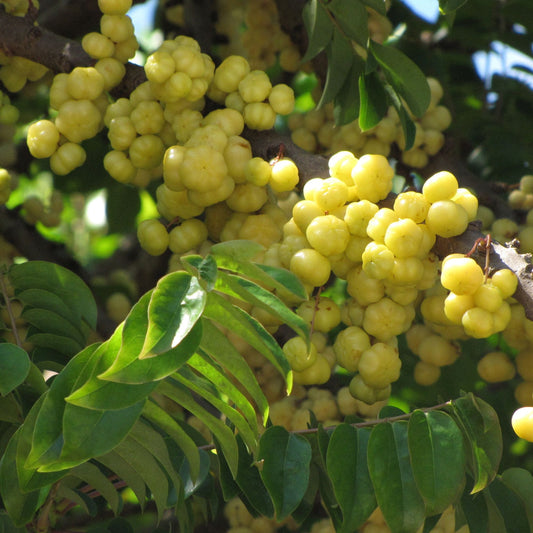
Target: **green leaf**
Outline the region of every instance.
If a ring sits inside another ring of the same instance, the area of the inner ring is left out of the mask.
[[[286,429],[280,426],[272,426],[265,431],[260,440],[259,458],[263,460],[263,464],[261,472],[261,477],[273,501],[277,519],[281,520],[288,516],[297,508],[306,492],[309,480],[309,473],[311,457],[311,446],[306,439],[293,433],[289,433]]]
[[[331,41],[333,29],[333,23],[322,3],[320,0],[310,0],[304,7],[302,11],[302,17],[308,37],[308,46],[305,54],[300,63],[305,63],[320,53]]]
[[[507,533],[520,533],[532,530],[523,500],[511,487],[502,482],[500,476],[497,476],[488,487],[490,494],[500,513],[505,524]]]
[[[63,420],[63,431],[64,441],[61,455],[56,465],[43,466],[42,471],[57,470],[76,465],[98,456],[103,455],[111,450],[125,438],[142,412],[144,399],[126,408],[110,411],[88,409],[68,404],[65,409]]]
[[[298,315],[288,308],[286,304],[271,292],[257,284],[242,277],[231,274],[220,272],[215,287],[218,291],[223,292],[265,310],[273,315],[290,327],[300,336],[305,338],[309,338],[310,332],[310,328],[307,322]]]
[[[453,401],[451,414],[456,418],[464,436],[468,462],[471,469],[475,482],[471,492],[474,493],[486,487],[494,478],[498,470],[503,450],[501,430],[496,412],[489,404],[469,393],[465,396]]]
[[[448,14],[452,13],[461,7],[466,4],[467,0],[439,0],[439,9],[442,14]]]
[[[259,514],[271,518],[274,516],[274,508],[272,500],[266,487],[263,481],[253,456],[248,450],[242,438],[238,435],[236,436],[239,453],[238,472],[235,481],[248,501]]]
[[[116,357],[109,368],[98,375],[99,379],[123,383],[141,384],[162,379],[176,371],[196,350],[202,336],[202,326],[197,322],[191,330],[175,347],[152,358],[139,359],[138,356],[141,352],[148,327],[148,309],[151,293],[147,293],[134,305],[125,321],[122,336],[122,344]]]
[[[257,422],[254,418],[253,423],[246,420],[238,410],[234,408],[224,399],[218,396],[218,391],[226,391],[231,402],[234,398],[243,406],[247,404],[245,408],[249,411],[252,408],[243,395],[241,394],[239,399],[239,392],[233,384],[226,378],[217,372],[216,368],[203,359],[199,356],[193,356],[190,361],[191,367],[207,377],[214,384],[213,388],[210,383],[196,375],[188,369],[183,368],[173,378],[180,382],[190,390],[207,400],[212,405],[229,419],[236,427],[252,450],[256,450],[258,433],[257,426]]]
[[[31,521],[36,511],[44,501],[49,490],[49,487],[24,493],[19,484],[17,472],[16,453],[21,427],[11,438],[0,461],[0,494],[2,498],[3,505],[8,513],[15,526],[22,527]]]
[[[290,392],[292,385],[292,374],[290,366],[284,354],[279,345],[260,323],[243,310],[232,304],[220,295],[214,292],[208,293],[207,302],[204,311],[204,316],[211,319],[232,331],[265,356],[278,370],[287,382],[287,387]]]
[[[27,527],[20,527],[20,528],[15,525],[13,521],[5,511],[0,511],[0,533],[27,533]]]
[[[356,42],[366,49],[369,35],[368,28],[368,14],[363,4],[358,0],[333,0],[327,4],[327,8],[333,13],[337,22],[348,38]]]
[[[303,300],[308,300],[308,295],[302,283],[297,276],[287,269],[256,263],[255,266],[266,274],[257,279],[268,286],[276,290],[280,297],[288,293],[294,300],[294,296]]]
[[[194,441],[178,423],[174,418],[173,418],[155,402],[150,399],[144,405],[143,416],[151,422],[160,430],[165,432],[176,444],[184,454],[189,466],[191,478],[195,480],[199,477],[200,463],[199,449]]]
[[[154,457],[145,447],[140,445],[136,440],[128,436],[122,442],[118,444],[114,451],[128,463],[142,478],[148,487],[155,502],[157,510],[158,520],[160,520],[164,511],[167,506],[167,502],[169,491],[168,481],[165,472]]]
[[[465,492],[461,499],[461,508],[465,517],[471,533],[486,533],[489,531],[488,518],[488,510],[486,501],[482,493],[479,492],[473,495],[469,494]]]
[[[48,348],[68,358],[71,357],[80,351],[81,347],[79,343],[71,338],[61,335],[35,332],[36,330],[29,328],[26,340],[30,341],[36,347]]]
[[[218,273],[216,262],[212,255],[207,255],[205,258],[198,255],[190,255],[179,258],[183,264],[187,264],[194,268],[194,274],[198,276],[203,283],[206,290],[209,291],[213,289],[215,284]]]
[[[146,486],[142,477],[137,470],[118,453],[114,450],[113,450],[105,454],[96,458],[97,461],[113,472],[121,479],[122,479],[133,492],[137,498],[142,508],[146,497]]]
[[[336,27],[333,32],[333,38],[326,48],[326,52],[328,63],[326,78],[322,95],[317,107],[322,106],[335,98],[343,86],[352,66],[352,59],[354,55],[354,51],[351,43]]]
[[[31,364],[29,357],[26,351],[14,344],[8,343],[0,343],[0,395],[5,396],[24,382],[30,370]]]
[[[8,275],[17,296],[24,291],[30,289],[41,289],[55,294],[67,305],[73,318],[77,321],[83,320],[93,329],[96,325],[97,313],[96,304],[89,288],[80,278],[67,269],[56,264],[43,261],[30,261],[14,265],[10,268]]]
[[[219,258],[226,258],[231,259],[236,262],[248,261],[252,259],[259,253],[264,250],[264,247],[260,244],[254,241],[246,240],[233,240],[215,244],[210,248],[210,253],[214,258],[220,269]]]
[[[420,118],[426,111],[430,101],[431,96],[428,83],[424,74],[413,61],[400,51],[390,46],[381,45],[372,41],[370,47],[373,55],[382,68],[389,83],[393,86],[395,90],[405,101],[413,115]]]
[[[139,190],[137,187],[125,187],[121,184],[114,182],[106,187],[107,192],[106,203],[106,217],[109,233],[126,233],[131,231],[135,226],[136,218],[139,212],[141,203],[140,201]]]
[[[28,323],[43,332],[68,337],[78,344],[77,352],[84,348],[86,339],[84,334],[79,329],[72,325],[70,321],[57,314],[52,311],[45,309],[26,307],[23,311],[21,315]]]
[[[77,477],[88,484],[102,495],[109,505],[115,515],[119,514],[120,504],[120,498],[118,493],[113,484],[103,472],[95,465],[86,461],[86,463],[79,465],[71,470],[70,474]]]
[[[431,515],[443,512],[461,493],[464,482],[466,461],[461,430],[457,426],[453,419],[445,413],[440,411],[430,411],[426,413],[417,409],[411,415],[408,427],[408,436],[409,450],[413,472],[417,486],[425,502],[427,515]]]
[[[269,404],[253,372],[242,355],[237,351],[233,345],[221,331],[214,325],[212,321],[204,317],[202,318],[203,334],[201,345],[201,349],[222,366],[225,370],[230,372],[235,378],[244,388],[255,403],[265,421],[268,416]]]
[[[198,279],[193,277],[186,273],[178,271],[168,274],[159,280],[151,296],[148,308],[148,329],[140,358],[149,358],[165,352],[179,344],[190,331],[201,315],[206,301],[206,293],[199,283]]]
[[[23,417],[22,408],[15,398],[13,394],[9,394],[4,397],[0,397],[0,421],[7,422],[16,426],[18,426],[24,421]]]
[[[230,469],[234,477],[237,475],[238,457],[238,450],[234,435],[230,428],[223,423],[222,421],[211,414],[194,400],[189,391],[180,384],[169,378],[159,384],[157,391],[167,397],[174,401],[189,411],[206,425],[220,444],[221,449],[228,463]]]
[[[86,328],[83,323],[76,319],[66,302],[59,296],[53,292],[40,288],[30,288],[17,293],[17,297],[24,305],[52,312],[60,316],[66,320],[82,334],[85,342],[86,340]]]
[[[531,527],[533,530],[533,477],[530,472],[522,468],[509,468],[502,473],[501,478],[502,482],[508,487],[515,491],[521,498],[524,505],[525,505]]]
[[[359,124],[362,131],[370,129],[377,125],[387,112],[388,105],[387,98],[383,85],[376,72],[372,72],[367,74],[362,74],[359,78],[360,103],[359,116]]]
[[[60,455],[63,443],[62,431],[63,427],[63,415],[66,404],[64,399],[72,390],[76,382],[95,352],[99,349],[99,345],[94,344],[88,347],[74,357],[54,379],[49,391],[44,397],[43,402],[36,419],[31,450],[28,455],[26,462],[27,468],[36,468],[56,461]]]
[[[384,88],[387,93],[389,100],[397,111],[400,121],[405,140],[405,150],[409,150],[414,144],[416,133],[416,127],[413,121],[410,117],[401,101],[399,96],[390,84],[385,84]]]
[[[352,122],[358,118],[361,104],[359,84],[359,79],[364,71],[364,61],[357,55],[353,56],[351,68],[347,76],[343,85],[334,100],[334,119],[336,125],[343,125]]]
[[[417,489],[410,461],[407,436],[408,426],[406,420],[392,423],[381,423],[375,426],[371,434],[368,446],[368,465],[378,504],[382,511],[388,525],[394,533],[415,533],[424,524],[425,512],[424,502]]]
[[[338,531],[344,533],[349,533],[355,531],[366,521],[377,505],[375,496],[367,465],[367,450],[371,430],[367,428],[358,429],[348,424],[343,423],[338,425],[331,436],[327,450],[327,470],[333,486],[336,498],[342,511],[343,519],[342,526]]]
[[[375,10],[380,14],[382,15],[386,15],[387,9],[385,0],[360,0],[362,3]]]

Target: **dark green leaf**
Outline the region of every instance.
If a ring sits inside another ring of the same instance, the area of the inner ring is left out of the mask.
[[[308,47],[302,61],[303,64],[308,61],[320,53],[331,41],[333,29],[333,23],[322,3],[320,0],[310,0],[304,7],[302,11],[302,16],[308,37]]]
[[[151,296],[148,308],[148,329],[140,358],[152,357],[167,351],[179,344],[190,331],[202,313],[206,299],[206,293],[199,283],[198,279],[191,277],[188,273],[178,271],[168,274],[159,280]]]
[[[323,93],[317,106],[320,107],[334,99],[342,88],[351,68],[354,51],[351,43],[336,27],[333,32],[333,38],[330,44],[326,48],[326,53],[328,61],[327,73]]]
[[[253,456],[248,450],[242,438],[237,434],[237,441],[239,453],[239,457],[238,472],[235,481],[249,502],[259,514],[271,518],[274,516],[274,508],[272,500],[263,481]]]
[[[528,514],[530,525],[533,530],[533,477],[530,472],[522,468],[509,468],[502,473],[501,478],[502,482],[508,487],[512,489],[520,496]]]
[[[105,474],[94,464],[88,462],[81,464],[71,470],[70,474],[77,477],[88,484],[102,495],[108,503],[112,511],[116,514],[118,514],[120,506],[120,498],[118,492]]]
[[[501,481],[500,476],[497,476],[488,487],[490,494],[500,513],[505,524],[507,533],[519,533],[531,531],[531,527],[523,500],[514,490]]]
[[[331,436],[327,451],[327,470],[343,515],[342,527],[337,531],[347,533],[355,531],[366,521],[377,505],[375,496],[367,465],[367,456],[368,442],[371,430],[367,428],[358,429],[345,423],[338,425]]]
[[[405,150],[409,150],[414,144],[416,133],[416,126],[403,105],[400,98],[392,86],[388,84],[385,84],[384,88],[393,106],[396,110],[399,116],[405,141]]]
[[[462,434],[453,419],[445,413],[440,411],[433,411],[425,412],[418,410],[412,413],[409,421],[408,432],[409,451],[411,458],[411,462],[417,486],[425,502],[427,515],[431,515],[443,512],[457,497],[462,490],[465,473],[465,457]]]
[[[337,22],[347,37],[366,49],[369,35],[368,28],[368,14],[363,4],[358,0],[333,0],[327,4],[327,9],[333,13]]]
[[[23,311],[21,316],[30,324],[43,332],[69,337],[79,345],[78,351],[85,347],[85,335],[68,320],[50,310],[27,307]]]
[[[416,64],[404,54],[400,51],[390,46],[385,46],[372,41],[370,47],[373,55],[382,68],[389,83],[393,86],[395,90],[405,101],[411,112],[417,117],[422,116],[426,111],[430,101],[430,92],[426,77]]]
[[[205,450],[201,449],[199,450],[200,464],[200,468],[198,474],[193,478],[190,472],[190,465],[184,455],[179,470],[179,476],[183,484],[183,490],[185,499],[189,497],[198,491],[208,478],[211,464],[209,455]]]
[[[30,341],[34,346],[48,348],[59,353],[68,358],[79,352],[82,347],[78,342],[69,337],[61,335],[46,333],[37,333],[33,328],[28,330],[28,334],[26,340]]]
[[[425,516],[424,502],[417,489],[410,461],[407,436],[408,426],[406,420],[392,423],[381,423],[375,426],[371,434],[368,446],[368,465],[378,504],[382,511],[388,525],[394,533],[414,533],[422,526]]]
[[[0,421],[7,422],[11,424],[18,426],[23,422],[23,415],[21,407],[12,393],[4,397],[0,397]]]
[[[93,329],[96,325],[97,311],[95,302],[91,292],[85,283],[77,276],[67,269],[56,264],[43,261],[27,261],[29,262],[13,265],[10,269],[8,275],[17,295],[28,289],[41,289],[55,294],[67,305],[71,312],[73,319],[86,321]]]
[[[139,189],[136,187],[125,187],[121,184],[115,183],[107,187],[106,210],[106,216],[109,233],[126,233],[131,231],[135,226],[135,221],[140,209],[140,205]]]
[[[489,404],[470,393],[452,402],[453,411],[451,413],[456,419],[464,435],[467,457],[475,482],[471,492],[474,493],[486,487],[494,478],[498,470],[503,448],[501,430],[496,412]]]
[[[149,399],[145,404],[143,412],[143,416],[153,423],[157,427],[164,432],[171,438],[184,454],[189,466],[191,478],[195,481],[199,475],[200,465],[200,459],[198,447],[194,441],[184,430],[177,421],[172,418],[169,414],[153,401]]]
[[[482,493],[479,492],[473,495],[469,494],[465,491],[461,499],[461,507],[469,527],[470,533],[486,533],[489,531],[488,522],[488,513],[487,504]]]
[[[27,352],[15,344],[7,343],[0,343],[0,395],[5,396],[24,382],[30,370],[31,363]]]
[[[26,533],[27,529],[24,527],[17,527],[14,523],[12,519],[4,511],[0,511],[0,533]]]
[[[354,55],[351,68],[342,87],[334,100],[334,119],[336,125],[343,125],[352,122],[358,118],[361,104],[359,86],[359,78],[362,74],[364,70],[364,61],[358,55]]]
[[[297,508],[306,492],[309,480],[309,472],[311,457],[311,446],[305,438],[289,432],[281,426],[272,426],[265,431],[260,440],[259,458],[263,460],[263,466],[261,472],[261,477],[270,494],[274,504],[277,519],[281,520],[286,517]]]
[[[203,407],[196,402],[191,395],[189,390],[185,388],[180,384],[174,381],[165,380],[159,384],[157,391],[174,401],[189,411],[206,425],[220,444],[221,449],[228,463],[230,469],[233,475],[237,476],[238,454],[237,445],[232,430],[219,419],[211,414]]]
[[[362,74],[359,78],[360,103],[359,116],[359,124],[362,131],[370,129],[377,125],[386,113],[388,107],[387,96],[383,88],[383,85],[376,72],[372,72],[367,74]]]
[[[385,0],[360,0],[362,3],[375,10],[381,15],[385,15],[387,11],[386,3]]]

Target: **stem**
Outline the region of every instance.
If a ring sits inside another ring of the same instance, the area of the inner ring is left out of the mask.
[[[57,481],[52,487],[49,492],[46,500],[39,513],[38,518],[36,524],[36,532],[41,533],[45,533],[49,531],[50,521],[50,515],[53,503],[61,482],[62,481]]]

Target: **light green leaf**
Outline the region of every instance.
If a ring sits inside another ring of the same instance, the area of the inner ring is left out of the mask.
[[[367,465],[367,450],[371,430],[367,428],[358,429],[346,423],[342,423],[335,428],[328,445],[326,458],[327,470],[333,486],[336,498],[342,511],[343,518],[342,526],[338,531],[342,533],[349,533],[357,530],[366,521],[377,505],[375,496]]]
[[[260,473],[264,483],[273,501],[277,519],[281,520],[288,516],[297,508],[306,492],[308,487],[311,456],[311,447],[308,441],[303,437],[289,432],[281,426],[270,426],[262,436],[260,442],[259,457],[263,462]]]
[[[333,0],[327,4],[327,9],[333,13],[337,22],[348,38],[356,42],[366,49],[369,35],[368,28],[368,14],[363,4],[358,0]]]
[[[382,68],[389,83],[393,86],[395,90],[405,101],[413,115],[420,118],[425,112],[429,104],[431,95],[428,83],[424,74],[413,61],[400,51],[390,46],[381,45],[372,41],[370,47],[373,55]]]
[[[218,272],[216,262],[212,255],[208,255],[205,257],[198,255],[191,255],[187,256],[182,256],[180,259],[182,264],[189,265],[193,268],[191,273],[199,277],[205,288],[208,291],[212,290],[215,284]]]
[[[14,344],[8,343],[0,343],[0,395],[5,396],[24,382],[30,370],[31,364],[29,357],[26,351]]]
[[[265,283],[273,289],[275,289],[279,296],[283,298],[284,294],[290,294],[292,298],[296,297],[302,300],[308,300],[308,295],[302,283],[296,275],[287,269],[256,263],[254,265],[268,275],[266,276],[262,275],[260,278],[256,278],[257,280]]]
[[[17,296],[24,291],[30,289],[41,289],[55,294],[65,303],[77,321],[84,320],[92,328],[96,327],[97,311],[96,304],[90,290],[83,281],[69,270],[57,264],[43,261],[29,261],[24,263],[13,265],[10,269],[8,275]]]
[[[243,310],[232,304],[220,295],[214,292],[208,293],[207,302],[204,311],[204,316],[211,319],[232,331],[265,356],[278,370],[287,382],[288,391],[290,392],[292,385],[292,374],[290,366],[284,354],[279,345],[260,323]]]
[[[222,366],[227,371],[231,373],[244,388],[255,403],[265,422],[268,416],[269,404],[253,372],[242,355],[235,348],[220,329],[215,326],[212,321],[204,317],[202,319],[203,333],[201,344],[201,349]]]
[[[190,331],[201,315],[206,301],[206,292],[200,285],[198,279],[193,277],[186,273],[178,271],[168,274],[159,280],[151,296],[148,308],[148,329],[140,358],[149,358],[165,352],[179,344]]]
[[[367,74],[362,74],[359,78],[360,103],[359,116],[359,124],[362,131],[370,129],[377,125],[386,113],[388,106],[387,97],[380,79],[376,72],[372,72]]]
[[[302,11],[302,16],[308,37],[308,47],[302,60],[302,64],[317,56],[328,44],[331,41],[333,29],[333,23],[322,3],[320,0],[310,0],[304,7]]]
[[[382,511],[388,525],[394,533],[416,533],[424,523],[425,513],[424,502],[417,489],[409,457],[407,434],[408,427],[405,421],[390,423],[381,423],[375,426],[371,434],[368,446],[368,466],[378,504]]]
[[[427,515],[431,515],[443,512],[458,496],[461,492],[464,484],[465,470],[465,455],[461,430],[457,426],[453,419],[445,413],[440,411],[430,411],[426,413],[417,409],[411,415],[408,427],[408,440],[412,466],[417,486],[425,502]]]
[[[503,450],[501,430],[496,412],[489,404],[469,393],[465,396],[453,401],[450,414],[456,419],[464,437],[468,462],[473,474],[475,482],[471,492],[475,493],[489,485],[496,475],[498,470]]]
[[[351,43],[336,27],[333,32],[333,38],[326,48],[326,52],[328,63],[326,79],[323,92],[317,107],[321,107],[335,98],[343,86],[352,66],[352,59],[354,55],[354,51]]]
[[[231,259],[236,262],[248,261],[254,258],[259,252],[264,251],[264,247],[260,244],[254,241],[246,240],[233,240],[214,244],[210,249],[210,253],[214,258],[219,268],[220,268],[219,258],[223,258]]]

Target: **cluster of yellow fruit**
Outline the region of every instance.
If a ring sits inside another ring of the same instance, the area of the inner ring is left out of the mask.
[[[394,108],[390,107],[385,117],[372,129],[362,132],[357,120],[340,127],[335,127],[332,104],[328,104],[320,109],[314,109],[303,114],[294,114],[289,117],[288,124],[293,142],[307,151],[317,153],[330,154],[343,150],[349,150],[357,156],[368,153],[386,155],[390,154],[392,144],[396,143],[402,152],[402,160],[406,165],[416,168],[421,168],[427,165],[429,157],[439,152],[445,142],[443,132],[451,123],[451,115],[448,109],[439,103],[443,95],[443,90],[439,81],[434,78],[427,78],[431,93],[431,101],[425,114],[419,119],[412,117],[416,127],[416,134],[413,147],[404,152],[405,140],[398,115]]]
[[[32,6],[37,9],[39,8],[39,0],[2,0],[0,3],[3,5],[7,13],[16,16],[23,16],[27,13],[30,6],[30,1]]]
[[[100,23],[101,33],[95,32],[85,35],[82,45],[89,55],[97,60],[94,67],[76,67],[69,74],[59,73],[54,77],[50,90],[50,107],[58,112],[54,120],[40,120],[30,125],[27,135],[27,143],[31,154],[37,158],[50,158],[50,165],[53,172],[58,175],[66,175],[86,161],[86,152],[80,143],[95,136],[104,127],[104,118],[109,104],[107,92],[120,83],[125,73],[124,63],[135,54],[137,46],[132,21],[125,13],[131,6],[131,0],[114,1],[110,0],[99,0],[99,6],[103,13]]]
[[[519,181],[518,188],[512,190],[508,196],[508,204],[514,209],[518,209],[529,210],[533,208],[533,175],[523,175]]]
[[[292,43],[289,36],[280,27],[278,8],[273,0],[217,0],[217,12],[219,16],[215,26],[218,33],[225,36],[229,42],[221,46],[219,51],[222,57],[238,54],[246,57],[254,69],[266,70],[278,61],[281,68],[288,72],[296,72],[300,67],[301,56],[296,45]]]

